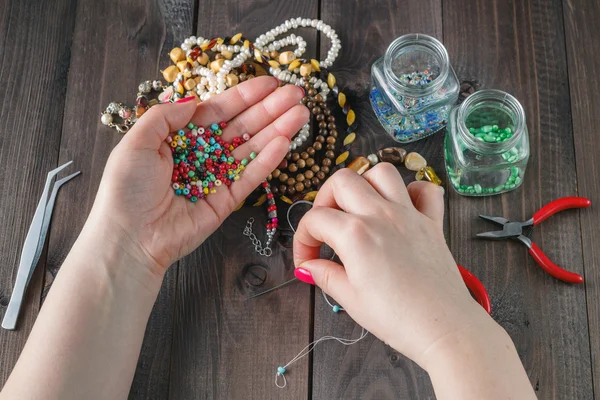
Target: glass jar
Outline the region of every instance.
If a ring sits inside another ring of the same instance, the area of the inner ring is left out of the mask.
[[[529,142],[524,110],[519,102],[511,95],[499,90],[480,90],[471,95],[459,106],[454,108],[450,114],[444,145],[446,170],[451,184],[458,193],[469,196],[482,196],[502,193],[515,189],[521,185],[530,153]]]
[[[457,100],[459,92],[459,83],[454,71],[450,65],[447,52],[441,42],[430,36],[422,34],[410,34],[402,36],[391,43],[383,57],[374,62],[371,69],[372,87],[370,94],[371,105],[378,119],[387,132],[398,142],[407,143],[424,138],[446,127],[449,112]]]

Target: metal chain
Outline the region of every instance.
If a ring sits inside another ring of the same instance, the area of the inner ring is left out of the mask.
[[[254,217],[249,218],[245,227],[242,233],[249,238],[251,242],[254,246],[255,251],[259,254],[266,257],[270,257],[272,254],[272,250],[269,245],[263,246],[262,242],[261,242],[252,231],[252,227],[255,220]]]

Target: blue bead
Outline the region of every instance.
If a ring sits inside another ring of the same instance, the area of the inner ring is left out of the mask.
[[[176,189],[175,192],[176,195],[181,195],[182,193],[181,189]]]
[[[338,313],[340,311],[340,307],[338,305],[334,305],[333,308],[333,312]]]
[[[278,374],[283,375],[286,371],[287,370],[283,367],[281,366],[280,365],[277,369]]]
[[[185,134],[184,130],[179,130],[178,133],[179,136],[185,136]]]
[[[186,188],[184,189],[182,190],[184,191],[182,191],[184,195],[185,195],[189,194],[190,190]]]
[[[214,131],[219,129],[219,125],[217,124],[212,124],[211,126],[211,130],[213,130]]]

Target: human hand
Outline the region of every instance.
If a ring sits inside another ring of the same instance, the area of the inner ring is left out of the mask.
[[[243,83],[199,105],[192,101],[154,106],[143,115],[110,155],[88,223],[92,225],[91,230],[109,225],[113,241],[123,242],[124,250],[159,275],[172,263],[197,248],[268,175],[281,161],[287,152],[291,138],[309,118],[309,111],[299,103],[304,94],[303,89],[292,85],[278,88],[278,81],[271,77],[259,77]],[[182,197],[176,196],[171,186],[173,160],[170,148],[165,139],[169,133],[185,127],[190,121],[199,126],[224,121],[229,123],[223,130],[222,138],[229,142],[247,132],[252,138],[232,152],[236,159],[248,158],[252,151],[259,155],[250,162],[238,181],[228,187],[223,185],[203,200],[193,203]]]
[[[471,297],[442,235],[444,205],[442,189],[428,182],[413,182],[407,188],[395,167],[387,163],[381,163],[360,176],[350,169],[341,169],[325,183],[315,199],[313,207],[302,219],[294,238],[294,257],[297,277],[309,283],[314,282],[341,305],[356,322],[396,349],[423,366],[427,350],[446,337],[494,322]],[[334,249],[344,266],[328,260],[319,259],[319,247],[325,242]]]

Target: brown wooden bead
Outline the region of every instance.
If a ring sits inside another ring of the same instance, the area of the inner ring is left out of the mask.
[[[319,172],[321,168],[319,165],[316,164],[311,167],[311,171],[313,171],[315,173]]]
[[[313,144],[312,148],[313,147],[316,151],[318,151],[322,149],[322,143],[317,141]]]
[[[287,186],[285,185],[280,185],[279,187],[279,191],[281,195],[285,195],[287,191]]]
[[[238,75],[240,82],[242,82],[246,81],[247,77],[246,73],[241,73]]]
[[[301,192],[305,189],[305,185],[301,182],[297,182],[295,186],[295,188],[297,192]]]
[[[279,179],[281,182],[285,182],[288,178],[288,175],[285,173],[281,173],[279,177]]]
[[[271,51],[270,54],[269,53],[271,59],[277,59],[279,56],[279,52],[275,51]]]
[[[316,152],[314,148],[312,147],[308,147],[306,150],[306,151],[310,156],[314,156],[314,155]]]
[[[326,158],[322,160],[322,166],[330,166],[332,164],[332,160],[330,158]]]
[[[356,158],[348,165],[348,168],[353,170],[359,174],[360,175],[361,175],[366,171],[368,170],[370,166],[370,162],[369,161],[366,157],[361,156]]]
[[[325,129],[327,127],[327,123],[325,121],[321,121],[320,123],[319,121],[318,128],[321,129]]]
[[[293,178],[291,177],[287,179],[286,184],[289,186],[287,187],[294,185],[296,182],[297,181]]]
[[[320,179],[317,177],[313,177],[311,180],[312,185],[314,186],[318,186],[320,182]]]
[[[324,172],[320,171],[316,174],[316,177],[320,180],[321,180],[325,179],[326,175]]]
[[[335,122],[335,120],[336,120],[334,116],[328,116],[327,119],[328,122]]]
[[[332,136],[336,138],[338,137],[338,131],[336,129],[332,129],[332,131],[331,129],[329,133],[330,135],[331,136]]]
[[[311,170],[308,170],[304,172],[304,174],[305,178],[309,180],[313,178],[314,174],[315,173]]]
[[[271,190],[274,195],[277,195],[279,192],[279,187],[273,185],[272,187],[271,185]]]
[[[316,96],[315,94],[314,100],[318,102],[323,102],[324,100],[322,96],[323,95],[318,94]]]
[[[286,65],[290,63],[297,58],[293,51],[286,51],[279,54],[279,63],[282,64]]]
[[[281,173],[280,169],[275,169],[272,173],[273,178],[278,178],[281,174]]]
[[[325,136],[328,135],[329,132],[328,129],[319,129],[319,135]]]
[[[311,167],[315,165],[315,161],[314,158],[308,158],[306,161],[306,165],[307,167]]]
[[[308,153],[304,151],[304,153],[303,151],[300,155],[301,158],[305,160],[309,158],[309,154]]]
[[[326,158],[331,159],[335,158],[335,154],[334,151],[330,150],[328,150],[327,152],[326,150],[325,157],[328,157]]]
[[[331,115],[331,110],[327,108],[324,110],[324,114],[327,116]]]
[[[303,159],[299,159],[297,162],[297,166],[300,168],[304,168],[306,165],[306,161]]]
[[[292,172],[296,172],[298,170],[298,166],[294,163],[291,163],[288,167],[288,171],[294,173]]]
[[[284,169],[288,167],[288,162],[285,158],[284,160],[282,160],[278,167],[280,169]]]
[[[300,155],[296,152],[294,152],[291,157],[292,161],[296,162],[297,161],[300,159]]]
[[[302,98],[302,103],[306,105],[310,100],[310,98],[306,96]]]
[[[316,142],[324,143],[325,141],[325,137],[322,135],[318,135],[315,139]]]
[[[330,170],[330,167],[328,166],[322,166],[321,169],[321,171],[325,173],[325,174],[329,174]]]
[[[327,137],[326,141],[328,144],[332,144],[336,143],[336,138],[332,136],[328,136],[330,137]]]
[[[215,60],[218,60],[226,58],[221,54],[219,53],[215,55]]]
[[[296,181],[299,182],[303,182],[305,179],[305,175],[301,173],[296,176]]]
[[[322,111],[320,107],[316,106],[311,109],[313,110],[311,110],[314,115],[321,113],[321,111]]]
[[[292,153],[290,152],[289,151],[286,155],[285,159],[288,160],[290,160],[292,157]]]
[[[316,96],[317,92],[316,90],[311,88],[311,89],[308,90],[308,94],[311,98],[312,97]]]
[[[312,101],[308,101],[306,104],[306,106],[310,109],[314,108],[315,107],[315,103],[311,100]]]
[[[328,129],[336,129],[336,127],[335,123],[331,122],[330,121],[327,125]]]
[[[308,179],[303,182],[303,183],[306,189],[310,188],[312,185],[312,183],[310,179]]]
[[[289,195],[293,195],[296,194],[296,191],[294,186],[290,186],[292,187],[288,187],[287,190]]]
[[[398,147],[388,147],[390,148],[385,148],[378,151],[377,154],[378,157],[381,162],[387,162],[396,165],[403,163],[407,153],[405,149]]]
[[[326,145],[326,149],[329,150],[335,150],[335,144],[329,143]]]
[[[316,116],[316,120],[319,121],[323,121],[325,119],[325,115],[323,114],[319,114]]]

